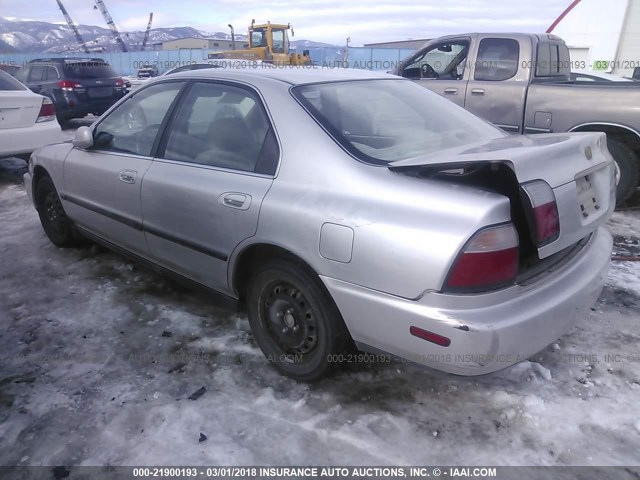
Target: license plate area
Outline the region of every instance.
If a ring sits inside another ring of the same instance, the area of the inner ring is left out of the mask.
[[[576,179],[576,185],[579,204],[581,209],[581,213],[584,218],[588,218],[589,216],[597,213],[601,209],[601,205],[599,203],[596,189],[593,183],[592,173]]]
[[[92,98],[103,98],[111,96],[113,92],[113,88],[111,87],[92,87],[87,90],[88,96]]]

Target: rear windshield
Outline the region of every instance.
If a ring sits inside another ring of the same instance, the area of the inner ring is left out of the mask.
[[[64,68],[65,72],[68,77],[89,79],[96,78],[110,78],[117,77],[117,75],[110,65],[105,63],[93,62],[88,62],[84,63],[76,63],[66,64]]]
[[[25,90],[27,89],[24,85],[4,71],[0,70],[0,90],[6,91],[9,90],[15,91],[18,90]]]
[[[368,163],[381,164],[407,159],[474,142],[506,136],[502,131],[443,98],[408,80],[374,80],[325,83],[299,86],[292,89],[293,94],[336,141],[357,158]]]

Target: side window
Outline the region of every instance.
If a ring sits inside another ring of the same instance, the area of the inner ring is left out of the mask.
[[[408,78],[417,79],[441,79],[446,80],[461,79],[463,75],[469,48],[468,42],[464,41],[459,41],[433,46],[413,57],[408,65],[403,71],[403,76]]]
[[[54,81],[59,79],[60,78],[58,74],[58,72],[56,68],[52,66],[46,66],[45,69],[45,78],[43,78],[47,81]]]
[[[172,82],[157,84],[143,89],[120,105],[98,124],[94,131],[94,148],[97,150],[129,153],[144,156],[149,156],[161,124],[169,108],[182,86],[184,82]]]
[[[506,38],[486,38],[481,40],[478,49],[478,53],[475,68],[474,79],[482,81],[501,81],[509,79],[515,76],[518,70],[519,62],[519,44],[517,40]]]
[[[279,153],[276,139],[267,116],[257,95],[246,89],[223,84],[199,82],[194,84],[181,105],[171,128],[163,158],[244,171],[271,174],[275,172]]]
[[[31,82],[35,82],[42,81],[44,76],[45,66],[41,65],[35,65],[31,67],[29,77],[29,81]]]

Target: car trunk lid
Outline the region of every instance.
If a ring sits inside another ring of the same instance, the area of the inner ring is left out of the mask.
[[[28,127],[34,124],[39,114],[42,103],[42,97],[34,94],[28,90],[14,90],[6,91],[4,90],[0,92],[0,129]]]
[[[615,206],[615,169],[612,158],[606,147],[606,135],[602,133],[577,133],[573,134],[549,134],[530,136],[509,136],[448,149],[415,158],[393,162],[388,167],[393,171],[418,173],[419,175],[457,182],[469,176],[469,171],[481,165],[487,165],[487,170],[498,170],[498,166],[506,165],[514,172],[519,188],[519,195],[509,195],[513,203],[521,203],[527,217],[532,215],[531,206],[524,200],[522,185],[539,180],[546,182],[552,189],[556,200],[559,219],[560,232],[556,241],[539,246],[533,241],[539,259],[547,258],[580,241],[601,226]],[[503,186],[487,180],[486,173],[476,181],[475,186],[501,192]],[[531,235],[530,229],[521,226],[518,230],[520,237]]]

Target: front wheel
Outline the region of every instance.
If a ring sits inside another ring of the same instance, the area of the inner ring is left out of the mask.
[[[619,171],[619,181],[616,192],[616,201],[617,205],[621,205],[630,198],[637,188],[640,177],[640,169],[639,160],[634,151],[624,144],[610,138],[607,138],[607,144],[608,148],[616,163]]]
[[[47,175],[38,181],[35,194],[36,202],[41,223],[46,234],[50,241],[55,245],[59,247],[70,247],[75,246],[79,243],[74,233],[73,228],[64,210],[53,182]]]
[[[257,343],[269,361],[283,374],[300,381],[314,381],[331,372],[337,365],[350,340],[349,333],[335,304],[317,276],[292,260],[271,260],[258,269],[251,278],[247,294],[247,302],[250,324]]]

